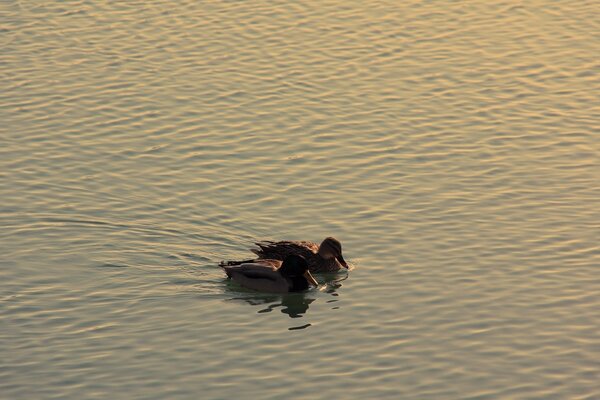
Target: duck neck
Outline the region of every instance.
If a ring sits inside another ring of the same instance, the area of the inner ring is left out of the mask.
[[[289,277],[287,278],[289,283],[291,293],[292,292],[297,292],[306,290],[309,286],[307,280],[302,276],[295,276],[293,277]]]
[[[317,255],[321,261],[329,262],[332,259],[327,257],[326,257],[324,253],[319,250],[319,252],[317,252]]]

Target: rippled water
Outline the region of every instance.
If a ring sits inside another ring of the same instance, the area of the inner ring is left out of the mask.
[[[3,1],[0,5],[0,200],[0,397],[10,399],[178,398],[445,399],[523,398],[600,399],[600,61],[600,28],[597,1],[469,2],[316,1],[184,2]],[[227,282],[216,264],[220,259],[250,257],[248,246],[261,239],[302,239],[318,241],[331,234],[342,241],[345,258],[355,266],[348,274],[320,277],[321,289],[290,296],[257,295]]]

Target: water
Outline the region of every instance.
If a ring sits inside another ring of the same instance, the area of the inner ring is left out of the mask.
[[[0,7],[0,121],[0,397],[8,399],[208,398],[481,399],[489,398],[600,399],[600,273],[600,62],[600,30],[596,1],[388,2],[381,1],[211,2],[4,1]],[[340,239],[353,271],[319,278],[322,288],[293,296],[262,295],[246,291],[226,281],[217,261],[250,256],[249,245],[261,239],[299,239],[319,241],[330,234]]]

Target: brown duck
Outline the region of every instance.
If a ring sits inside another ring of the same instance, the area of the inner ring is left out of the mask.
[[[265,241],[257,242],[258,249],[250,249],[258,256],[258,260],[266,259],[284,260],[289,255],[300,255],[306,260],[310,272],[317,273],[336,272],[343,268],[349,268],[342,255],[342,250],[341,243],[336,239],[332,237],[326,237],[319,246],[316,243],[308,241]],[[222,265],[238,265],[244,263],[256,262],[257,260],[247,260],[243,261],[233,261],[223,262]]]

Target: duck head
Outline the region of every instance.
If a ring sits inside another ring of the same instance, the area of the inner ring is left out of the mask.
[[[332,237],[326,237],[323,241],[319,247],[318,254],[323,258],[327,260],[334,258],[344,267],[348,269],[348,265],[344,259],[342,255],[342,247],[340,242],[336,239]]]
[[[293,283],[293,286],[305,286],[298,284],[303,282],[307,284],[304,289],[308,288],[308,284],[312,284],[316,287],[318,283],[309,271],[307,262],[302,256],[296,255],[288,255],[283,261],[279,271],[281,275]]]

